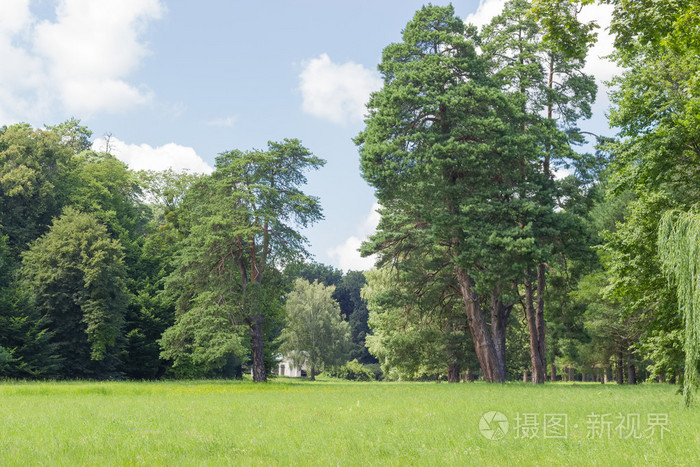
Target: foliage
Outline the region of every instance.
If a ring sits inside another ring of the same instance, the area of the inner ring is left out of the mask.
[[[329,266],[312,262],[306,263],[292,264],[285,269],[285,274],[290,277],[290,282],[299,277],[311,282],[316,281],[327,286],[335,286],[333,297],[339,304],[342,316],[349,322],[351,329],[351,341],[350,358],[356,359],[364,364],[378,362],[367,350],[365,343],[366,337],[369,333],[368,320],[368,312],[366,303],[361,296],[361,290],[366,282],[364,273],[360,271],[348,271],[345,275],[342,271]]]
[[[340,366],[330,367],[323,373],[329,376],[352,381],[373,381],[375,378],[375,373],[364,365],[358,362],[356,358]]]
[[[163,357],[174,359],[176,365],[191,359],[196,363],[219,365],[231,354],[244,356],[243,347],[249,347],[255,381],[266,381],[266,362],[271,365],[273,352],[270,346],[275,336],[284,286],[278,268],[305,255],[305,239],[294,227],[305,227],[322,217],[318,199],[303,193],[299,187],[307,182],[304,171],[322,166],[324,161],[316,157],[297,140],[285,140],[281,142],[269,142],[267,151],[228,151],[218,156],[216,171],[210,176],[199,179],[189,191],[191,210],[188,214],[189,235],[185,238],[175,261],[176,266],[166,282],[165,296],[176,304],[176,322],[162,337]]]
[[[676,291],[669,283],[662,270],[663,259],[658,250],[660,220],[668,210],[687,211],[700,201],[698,186],[698,105],[700,93],[698,86],[698,30],[688,27],[698,12],[695,2],[684,1],[664,2],[611,0],[615,10],[611,25],[616,47],[614,58],[625,71],[613,80],[614,90],[611,95],[613,107],[610,113],[610,125],[618,128],[620,139],[606,146],[612,156],[611,189],[612,194],[631,193],[633,197],[628,206],[626,218],[607,239],[605,264],[610,276],[610,285],[605,293],[623,305],[625,314],[637,316],[643,327],[639,347],[659,361],[669,362],[675,358],[676,346],[658,347],[659,335],[677,335],[683,326]],[[665,349],[670,353],[662,358]]]
[[[59,215],[66,202],[71,185],[69,175],[76,165],[70,149],[62,144],[59,136],[50,131],[34,130],[27,124],[19,124],[8,127],[0,127],[0,202],[2,206],[0,210],[0,235],[7,236],[7,244],[14,258],[18,258],[21,251],[27,248],[28,244],[37,238],[47,230],[52,218]]]
[[[61,367],[62,359],[58,353],[57,347],[52,341],[53,335],[48,318],[33,306],[30,300],[29,293],[21,288],[22,284],[18,282],[14,282],[9,285],[0,289],[0,355],[0,376],[21,379],[42,379],[55,378],[61,376]]]
[[[290,357],[296,366],[300,367],[305,363],[312,380],[327,366],[338,365],[347,358],[350,335],[350,325],[342,319],[338,303],[332,297],[334,286],[325,286],[317,282],[311,283],[300,278],[295,281],[293,290],[287,295],[286,306],[286,324],[280,336],[280,352]]]
[[[30,291],[34,305],[41,314],[47,316],[52,326],[54,342],[63,361],[63,374],[76,377],[85,376],[103,377],[110,376],[109,361],[116,358],[116,346],[122,334],[125,310],[129,299],[125,286],[124,252],[119,242],[110,238],[106,227],[98,222],[96,218],[71,208],[66,208],[62,216],[54,221],[49,231],[33,243],[28,251],[23,254],[22,274]],[[104,365],[93,365],[90,361],[104,362]]]
[[[361,292],[368,303],[369,313],[369,323],[372,333],[368,335],[366,344],[370,352],[379,359],[383,373],[394,379],[407,379],[434,378],[450,375],[450,381],[458,382],[462,371],[474,371],[478,368],[459,295],[449,289],[445,290],[437,279],[435,284],[417,284],[412,282],[407,271],[392,271],[387,267],[367,272],[367,284]],[[422,287],[420,293],[416,294],[413,289]]]
[[[92,132],[88,127],[80,125],[80,120],[72,116],[70,119],[57,125],[49,126],[45,126],[46,130],[60,137],[61,143],[71,149],[73,153],[78,154],[90,150],[92,144],[90,140]]]
[[[684,346],[685,360],[683,394],[685,406],[691,406],[693,399],[693,394],[700,385],[700,216],[695,212],[683,213],[676,211],[669,211],[662,217],[659,227],[659,253],[664,271],[672,279],[677,292],[679,309],[683,316],[684,326]]]
[[[366,274],[307,262],[303,229],[322,217],[318,199],[302,192],[306,171],[324,164],[297,140],[270,142],[264,150],[223,152],[209,177],[169,171],[135,173],[111,154],[92,151],[92,132],[76,118],[36,130],[26,123],[0,127],[0,376],[14,378],[90,378],[233,377],[250,368],[257,382],[275,365],[294,278],[334,287],[331,296],[350,340],[342,360],[366,376],[367,363],[379,361],[390,379],[471,377],[479,365],[486,381],[505,381],[531,369],[534,382],[543,382],[549,362],[553,380],[559,366],[569,378],[617,371],[616,380],[634,382],[636,370],[656,380],[684,381],[686,403],[699,383],[694,274],[696,215],[700,199],[700,61],[699,5],[693,0],[600,0],[613,6],[614,58],[624,71],[612,81],[610,124],[618,130],[618,139],[599,138],[596,155],[581,154],[577,147],[586,141],[578,122],[590,116],[597,85],[583,69],[588,51],[596,37],[596,24],[580,21],[580,7],[594,0],[512,0],[480,31],[455,16],[454,7],[425,6],[407,24],[398,42],[385,47],[379,67],[385,86],[371,95],[365,129],[357,136],[362,173],[382,204],[380,226],[361,251],[379,256],[379,269]],[[289,349],[305,360],[310,350]],[[562,168],[573,173],[561,179]]]
[[[377,198],[384,208],[378,231],[364,248],[365,253],[378,252],[383,263],[400,261],[420,250],[440,246],[447,261],[446,270],[453,270],[462,294],[473,339],[485,378],[490,381],[503,381],[505,369],[496,351],[477,297],[491,294],[498,284],[503,272],[517,265],[511,258],[526,252],[531,244],[528,234],[510,222],[520,202],[513,194],[513,186],[519,176],[519,156],[514,146],[528,147],[528,139],[517,132],[517,111],[487,76],[488,63],[477,54],[474,44],[475,30],[467,29],[451,7],[429,7],[419,10],[403,32],[403,42],[386,46],[379,69],[384,77],[384,88],[371,96],[366,128],[355,140],[360,147],[362,176],[375,188]]]
[[[554,253],[569,254],[582,230],[577,216],[562,200],[566,191],[554,181],[554,169],[586,158],[576,154],[571,147],[584,141],[576,121],[589,115],[596,88],[593,78],[582,72],[588,46],[593,38],[591,25],[581,25],[567,2],[554,2],[542,11],[559,15],[577,28],[569,28],[569,37],[561,31],[552,31],[553,17],[532,18],[528,1],[514,0],[478,36],[473,28],[465,28],[451,7],[423,7],[403,31],[403,42],[386,47],[379,68],[384,77],[384,88],[371,97],[366,128],[355,140],[360,147],[362,175],[372,185],[383,208],[378,232],[364,248],[364,253],[379,253],[382,263],[402,263],[433,248],[443,251],[429,252],[450,259],[440,267],[453,272],[466,309],[474,346],[485,378],[491,382],[505,379],[505,330],[511,308],[519,301],[518,282],[523,285],[536,381],[542,383],[545,345],[544,304],[546,265]],[[482,311],[490,300],[492,308],[490,324]],[[438,271],[425,268],[429,278]]]

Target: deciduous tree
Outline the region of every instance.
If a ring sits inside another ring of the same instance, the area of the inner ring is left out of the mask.
[[[321,372],[325,366],[334,365],[339,365],[347,361],[350,341],[350,325],[342,319],[338,302],[332,298],[335,286],[325,286],[315,281],[311,283],[303,279],[297,279],[294,284],[294,288],[287,296],[286,307],[286,325],[281,334],[280,339],[281,344],[279,350],[283,353],[291,357],[295,364],[300,367],[305,363],[311,379],[315,381],[315,375]]]
[[[22,272],[36,308],[43,315],[47,316],[51,325],[52,339],[62,360],[62,375],[68,377],[110,377],[116,375],[117,353],[116,345],[122,334],[128,296],[125,285],[126,273],[123,261],[124,253],[120,243],[110,237],[105,226],[99,223],[94,216],[80,212],[72,208],[66,208],[62,216],[56,219],[48,232],[33,243],[23,255]]]

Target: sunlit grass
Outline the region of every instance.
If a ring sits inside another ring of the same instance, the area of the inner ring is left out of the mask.
[[[75,465],[128,465],[315,464],[444,464],[483,463],[509,465],[572,463],[587,465],[636,465],[642,463],[700,465],[700,409],[683,409],[675,387],[667,385],[642,385],[634,387],[593,384],[553,384],[537,387],[515,382],[507,385],[426,383],[356,383],[279,379],[267,384],[223,381],[125,383],[0,383],[0,465],[52,464]],[[587,424],[592,414],[639,414],[644,429],[650,412],[668,415],[668,433],[624,439],[616,433],[591,439]],[[537,414],[540,425],[545,414],[567,414],[569,430],[565,439],[544,439],[541,432],[532,439],[517,439],[514,427],[517,414]],[[499,441],[488,440],[479,432],[479,419],[490,410],[502,412],[510,421],[510,431]]]

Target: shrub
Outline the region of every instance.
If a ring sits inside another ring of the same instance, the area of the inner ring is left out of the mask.
[[[375,379],[375,373],[360,363],[355,359],[339,367],[331,367],[325,372],[328,376],[355,381],[371,381]]]

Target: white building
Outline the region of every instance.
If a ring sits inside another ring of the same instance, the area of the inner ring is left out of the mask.
[[[294,377],[303,377],[307,376],[307,371],[306,362],[299,367],[295,366],[293,362],[289,356],[284,356],[280,355],[278,358],[278,362],[277,375],[281,376]]]

